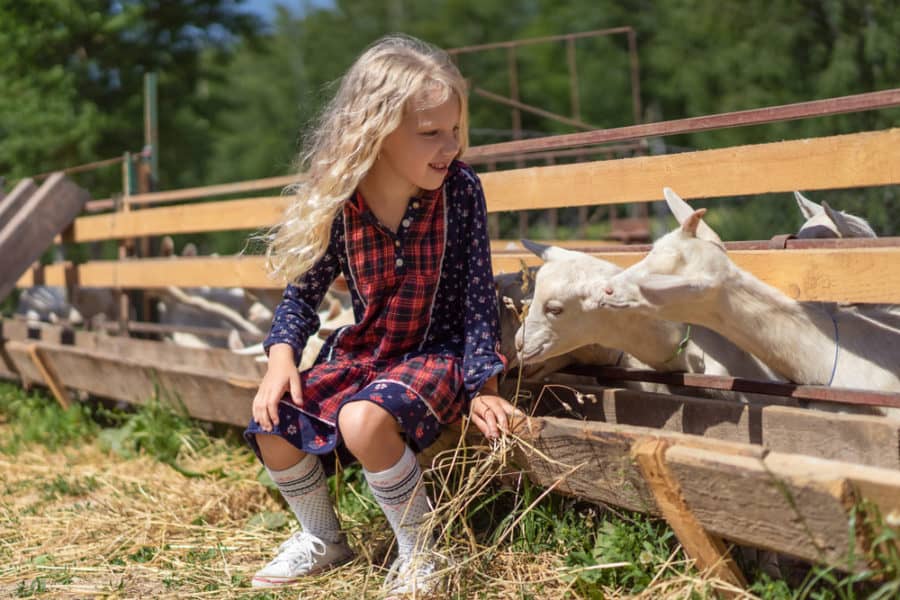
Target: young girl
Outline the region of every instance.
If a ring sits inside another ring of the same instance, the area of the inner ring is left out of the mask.
[[[359,459],[366,479],[397,537],[398,556],[385,583],[390,593],[424,592],[433,584],[432,534],[422,529],[429,506],[415,454],[434,442],[442,427],[459,419],[465,410],[486,437],[497,437],[515,408],[497,395],[497,377],[506,366],[499,350],[499,329],[482,188],[472,169],[457,160],[467,147],[467,99],[464,79],[446,54],[414,38],[393,36],[376,41],[351,67],[315,130],[302,161],[303,175],[284,220],[272,234],[268,250],[269,268],[289,281],[265,344],[269,357],[268,369],[252,405],[253,418],[245,434],[299,520],[302,530],[283,543],[276,558],[254,576],[253,586],[280,586],[347,561],[351,556],[329,498],[325,478],[334,471],[336,454],[343,464]],[[296,367],[307,339],[320,327],[316,309],[332,281],[343,273],[351,293],[355,323],[333,332],[312,368],[299,374]]]

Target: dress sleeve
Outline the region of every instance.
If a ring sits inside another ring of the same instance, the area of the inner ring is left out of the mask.
[[[286,343],[292,346],[295,364],[299,365],[303,350],[309,337],[319,329],[320,325],[317,309],[327,291],[340,272],[340,263],[338,255],[340,245],[339,232],[342,220],[339,214],[332,227],[331,238],[325,253],[313,267],[294,282],[287,285],[281,301],[275,310],[271,328],[263,344],[264,350],[268,356],[270,347],[279,343]]]
[[[465,315],[465,343],[463,360],[464,382],[469,399],[473,398],[490,378],[503,372],[506,367],[506,360],[500,352],[499,316],[491,262],[490,242],[488,233],[486,204],[480,180],[467,166],[461,170],[461,176],[466,179],[468,222],[469,243],[467,261],[467,280]]]

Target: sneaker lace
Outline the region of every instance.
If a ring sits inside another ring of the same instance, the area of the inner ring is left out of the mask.
[[[298,531],[279,546],[279,553],[273,562],[289,562],[293,564],[312,564],[314,555],[323,556],[326,552],[326,545],[321,539],[310,533],[303,531]]]

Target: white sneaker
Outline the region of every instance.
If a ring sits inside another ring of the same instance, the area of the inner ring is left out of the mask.
[[[440,576],[434,572],[438,571],[437,556],[428,550],[407,556],[399,556],[392,565],[385,579],[383,587],[387,599],[412,597],[419,598],[428,598],[437,593],[440,582]]]
[[[289,585],[297,582],[302,577],[314,574],[348,561],[353,554],[343,538],[337,543],[326,542],[314,535],[300,530],[279,546],[279,554],[262,569],[255,574],[251,581],[252,587],[271,587]]]

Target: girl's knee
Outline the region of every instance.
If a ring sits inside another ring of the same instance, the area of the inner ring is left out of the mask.
[[[270,434],[256,434],[256,440],[264,464],[271,469],[278,470],[282,470],[291,467],[302,459],[306,454],[278,435]]]
[[[354,446],[365,445],[374,440],[383,439],[384,435],[397,432],[397,423],[393,416],[387,411],[376,404],[368,401],[356,401],[347,404],[341,408],[338,417],[338,424],[342,437],[352,452]]]

